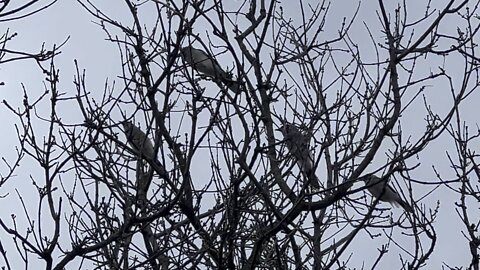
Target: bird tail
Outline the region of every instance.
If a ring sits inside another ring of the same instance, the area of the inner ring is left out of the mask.
[[[406,202],[399,198],[397,201],[394,201],[408,212],[413,213],[413,208]]]
[[[316,189],[320,189],[320,181],[318,177],[316,175],[314,171],[307,173],[310,186]]]

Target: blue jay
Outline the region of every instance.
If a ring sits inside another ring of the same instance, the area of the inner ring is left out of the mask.
[[[366,176],[359,178],[364,181],[367,188],[373,197],[377,198],[381,201],[390,203],[396,206],[400,206],[404,208],[408,212],[413,212],[412,208],[407,202],[403,201],[397,192],[388,184],[386,180],[378,177],[372,174],[366,175]]]
[[[184,61],[193,67],[196,71],[212,78],[221,82],[227,86],[231,90],[237,94],[240,90],[238,82],[232,80],[230,75],[222,69],[216,60],[211,56],[202,50],[194,48],[191,46],[181,48],[180,54]]]
[[[300,169],[302,173],[309,180],[310,184],[313,188],[320,189],[320,182],[318,178],[315,173],[313,156],[309,149],[309,139],[294,125],[286,122],[283,126],[278,129],[283,134],[284,138],[287,148],[291,154],[295,158],[296,162]]]

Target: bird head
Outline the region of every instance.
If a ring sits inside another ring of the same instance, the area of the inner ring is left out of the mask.
[[[291,130],[292,126],[293,125],[287,122],[283,122],[283,124],[278,128],[276,130],[281,132],[284,135],[288,135]]]
[[[364,176],[358,178],[358,180],[361,180],[365,182],[365,185],[374,185],[382,180],[381,178],[376,176],[372,174],[368,174]]]
[[[130,121],[126,120],[125,120],[121,122],[122,125],[124,130],[126,131],[131,129],[132,125],[132,123]]]
[[[186,47],[182,47],[180,50],[180,54],[184,60],[188,62],[191,61],[192,57],[191,54],[192,56],[192,47],[188,46]]]
[[[125,120],[121,122],[123,129],[127,138],[129,138],[133,135],[135,127],[133,123],[127,120]]]

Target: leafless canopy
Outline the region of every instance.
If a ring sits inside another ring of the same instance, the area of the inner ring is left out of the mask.
[[[464,233],[461,242],[470,253],[466,262],[445,262],[442,267],[479,269],[479,240],[480,159],[473,146],[478,147],[479,127],[464,120],[463,104],[479,96],[479,60],[476,54],[479,24],[478,1],[450,1],[442,6],[426,1],[423,5],[380,0],[376,3],[358,3],[342,13],[334,2],[245,0],[241,1],[166,1],[154,0],[117,2],[128,9],[128,17],[116,18],[93,0],[78,0],[120,54],[120,73],[102,86],[89,84],[81,64],[77,64],[73,92],[61,90],[55,59],[66,56],[56,47],[33,55],[6,49],[10,34],[4,33],[0,64],[23,58],[36,60],[46,76],[44,94],[24,89],[23,108],[4,102],[20,123],[16,127],[19,140],[16,160],[4,160],[9,172],[1,177],[0,187],[8,200],[24,206],[24,212],[0,217],[0,251],[6,268],[42,262],[49,269],[383,269],[394,260],[396,269],[428,269],[438,245],[436,222],[445,204],[456,208],[457,227],[453,230]],[[371,196],[360,177],[373,173],[392,186],[414,211],[409,213]],[[291,153],[293,138],[284,137],[278,128],[288,123],[298,129],[309,152],[320,188],[310,186],[311,178],[301,170],[298,154]],[[188,45],[201,50],[229,76],[208,76],[181,57],[181,49]],[[148,137],[137,145],[154,145],[154,158],[135,149],[121,126],[127,120]],[[36,169],[29,176],[38,196],[7,190],[25,168],[20,163]],[[447,192],[455,201],[437,203],[439,191]],[[444,157],[432,155],[429,150],[449,145]],[[440,159],[449,160],[451,169],[437,165]],[[26,207],[26,202],[34,199],[37,209]],[[77,115],[65,118],[66,108]],[[233,82],[240,87],[231,91]],[[10,1],[0,1],[6,7]]]

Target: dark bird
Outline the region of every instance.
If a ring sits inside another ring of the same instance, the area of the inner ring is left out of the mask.
[[[377,198],[381,201],[390,203],[396,206],[400,206],[404,208],[408,212],[413,212],[413,208],[406,202],[402,200],[398,193],[387,183],[386,179],[380,178],[372,174],[370,174],[359,179],[364,181],[367,188],[373,197]]]
[[[295,158],[296,162],[299,167],[301,171],[306,177],[309,181],[312,187],[318,189],[320,188],[319,180],[315,173],[314,166],[314,161],[313,156],[309,149],[309,139],[294,125],[286,122],[283,126],[278,129],[283,134],[285,143],[291,155]]]

